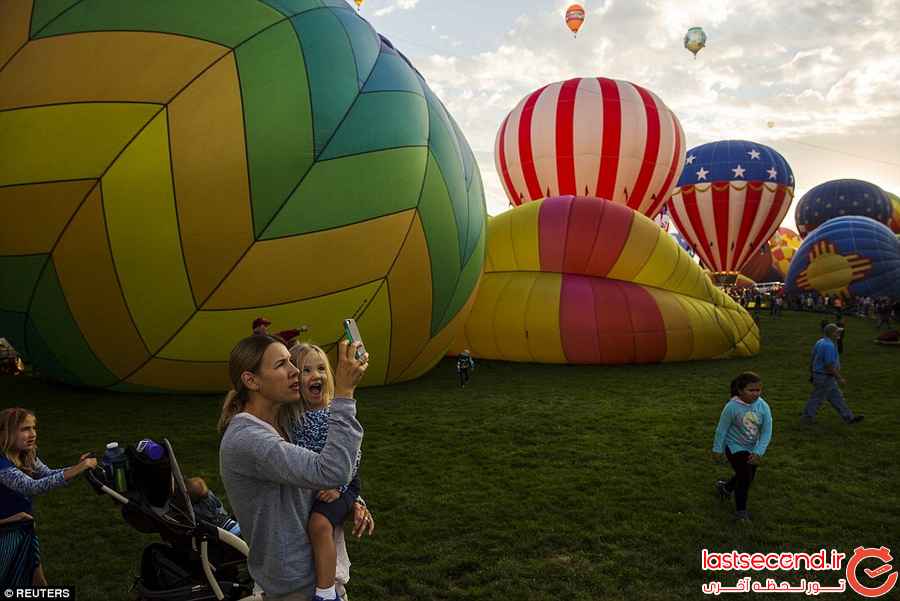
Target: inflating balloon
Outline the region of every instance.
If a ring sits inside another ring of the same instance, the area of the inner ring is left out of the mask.
[[[892,210],[891,203],[884,191],[876,185],[865,181],[853,179],[830,180],[814,187],[801,197],[795,208],[795,220],[800,236],[804,238],[817,227],[832,218],[855,215],[868,217],[887,225],[890,222]]]
[[[684,169],[675,192],[668,206],[677,228],[691,243],[705,265],[715,272],[737,272],[770,238],[787,213],[793,197],[794,181],[790,166],[778,152],[768,146],[743,140],[730,140],[704,144],[688,151]]]
[[[684,47],[690,51],[691,51],[695,59],[698,52],[706,46],[707,37],[704,31],[701,27],[691,27],[684,36]]]
[[[768,243],[772,256],[773,263],[779,274],[780,281],[785,281],[789,268],[790,263],[802,241],[798,234],[789,228],[783,227],[779,227]]]
[[[609,199],[628,206],[652,218],[669,198],[684,162],[684,134],[679,120],[655,94],[632,83],[604,78],[577,78],[547,85],[526,96],[505,118],[498,132],[495,148],[496,167],[509,199],[515,205],[551,196],[578,195]]]
[[[792,261],[786,282],[789,293],[814,291],[822,295],[861,296],[900,296],[900,241],[885,225],[867,217],[847,216],[831,219],[814,230],[803,242]]]
[[[760,248],[744,265],[740,273],[757,283],[783,281],[783,277],[779,272],[775,265],[773,256],[769,244],[764,244]]]
[[[746,311],[716,287],[675,241],[648,218],[624,206],[592,198],[559,197],[528,203],[490,219],[485,271],[476,302],[464,331],[451,348],[457,353],[468,347],[478,357],[529,362],[599,364],[643,363],[748,356],[759,351],[759,331]]]
[[[566,9],[565,18],[566,24],[576,37],[585,19],[585,10],[580,4],[572,4]]]
[[[34,2],[0,3],[0,207],[0,330],[47,375],[70,383],[125,390],[220,391],[228,387],[227,362],[231,348],[262,314],[279,329],[308,324],[310,338],[327,345],[342,336],[342,318],[356,317],[371,356],[366,384],[412,379],[440,360],[468,313],[483,266],[485,215],[482,186],[474,156],[451,116],[411,65],[345,3],[228,1],[227,10],[208,2]]]

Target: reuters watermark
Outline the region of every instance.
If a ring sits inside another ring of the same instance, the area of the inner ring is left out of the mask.
[[[824,584],[819,580],[801,579],[797,582],[783,581],[779,582],[772,578],[756,579],[750,576],[743,576],[733,585],[727,585],[721,581],[710,581],[702,585],[703,594],[718,595],[725,593],[792,593],[815,595],[852,591],[863,597],[874,598],[884,596],[894,589],[900,576],[890,563],[893,559],[889,547],[867,548],[861,546],[856,548],[851,556],[833,549],[823,549],[813,552],[750,553],[737,551],[715,552],[705,549],[701,550],[701,568],[705,571],[747,572],[784,571],[842,572],[844,577],[837,579],[836,584]]]

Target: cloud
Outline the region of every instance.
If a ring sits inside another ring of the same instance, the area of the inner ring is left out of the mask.
[[[397,10],[411,10],[415,8],[419,1],[420,0],[396,0],[384,8],[376,10],[374,14],[377,18],[391,13]]]
[[[680,117],[690,147],[717,139],[742,138],[769,144],[784,154],[798,175],[798,197],[807,189],[832,177],[870,178],[887,189],[900,189],[900,169],[855,157],[866,157],[900,163],[900,62],[900,40],[890,25],[900,20],[900,4],[894,0],[861,0],[852,4],[837,0],[758,0],[748,3],[695,0],[688,4],[675,0],[617,1],[591,2],[584,26],[575,40],[567,31],[557,8],[508,15],[512,25],[488,51],[458,56],[447,53],[411,54],[411,58],[457,120],[476,154],[482,172],[490,212],[502,211],[508,204],[493,163],[493,147],[497,130],[505,115],[526,95],[546,83],[582,76],[603,76],[632,81],[652,89]],[[694,60],[681,44],[686,28],[702,24],[708,35],[707,47]],[[824,151],[803,145],[808,143],[837,152]]]

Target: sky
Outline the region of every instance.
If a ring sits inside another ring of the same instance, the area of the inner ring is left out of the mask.
[[[588,0],[582,3],[588,15],[576,39],[564,25],[565,2],[544,0],[365,0],[360,13],[412,61],[455,118],[476,155],[484,183],[488,212],[493,215],[509,208],[494,162],[494,141],[503,118],[523,97],[545,84],[576,77],[607,77],[630,81],[654,91],[678,116],[687,136],[687,149],[715,140],[744,139],[772,146],[786,158],[796,176],[795,204],[809,188],[832,179],[852,178],[870,181],[889,191],[900,194],[900,35],[900,0],[757,0],[738,2],[727,0]],[[683,35],[692,26],[703,27],[708,37],[707,46],[695,59],[683,46]],[[783,223],[795,230],[793,206]]]

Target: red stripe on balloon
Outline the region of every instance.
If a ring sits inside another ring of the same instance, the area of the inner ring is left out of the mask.
[[[572,197],[554,197],[543,200],[539,212],[538,222],[540,263],[542,271],[561,273],[564,271],[565,249],[571,206]]]
[[[622,282],[628,299],[627,304],[630,311],[631,324],[634,335],[635,362],[640,363],[660,362],[665,358],[667,350],[666,325],[656,300],[643,286]]]
[[[591,278],[579,275],[564,274],[561,281],[559,319],[561,340],[564,354],[568,363],[596,363],[599,354],[598,329],[594,307],[594,296],[591,284]]]
[[[603,124],[601,154],[595,197],[613,200],[614,196],[620,149],[621,127],[621,103],[616,81],[605,78],[598,78],[602,95]]]
[[[720,270],[712,259],[712,257],[709,241],[703,228],[703,223],[699,213],[694,186],[690,185],[682,189],[682,194],[685,210],[688,219],[698,239],[697,241],[698,245],[695,249],[709,269],[716,271]]]
[[[633,283],[571,274],[563,275],[560,296],[560,326],[563,349],[569,363],[614,364],[658,362],[665,358],[666,348],[665,322],[653,297],[643,288]]]
[[[681,146],[681,135],[680,128],[673,115],[669,113],[669,122],[674,131],[675,143],[672,157],[670,167],[665,180],[662,186],[656,193],[656,199],[651,206],[647,215],[653,218],[660,211],[662,206],[669,200],[672,192],[673,181],[680,170],[678,169],[683,157],[683,150]]]
[[[577,89],[580,82],[580,78],[574,78],[563,83],[557,102],[556,119],[556,161],[559,191],[559,195],[577,195],[574,158],[574,112]]]
[[[544,197],[536,171],[534,163],[532,145],[532,122],[534,107],[540,96],[547,86],[543,87],[531,94],[524,105],[520,118],[518,136],[519,155],[522,169],[529,196],[528,200],[536,200]]]
[[[635,210],[639,210],[652,178],[658,158],[660,143],[660,121],[658,109],[651,95],[642,87],[633,84],[643,101],[646,118],[647,131],[646,142],[642,162],[638,175],[628,200],[628,206]]]
[[[589,260],[584,271],[588,275],[603,277],[607,275],[619,258],[629,238],[635,216],[635,212],[620,204],[605,200],[599,203],[603,208],[602,220],[595,234],[595,239]]]
[[[609,202],[594,198],[576,197],[572,199],[565,245],[563,272],[568,273],[585,273],[591,257],[592,250],[602,222],[606,206]]]
[[[774,228],[775,222],[784,202],[786,194],[786,187],[780,184],[777,188],[774,198],[764,222],[753,242],[751,246],[747,248],[748,256],[752,253],[757,251],[763,243],[767,241]]]
[[[748,237],[752,226],[756,219],[760,205],[762,193],[762,186],[756,186],[748,184],[743,212],[741,219],[741,224],[736,242],[736,248],[739,252],[733,265],[739,266],[743,264],[742,261],[746,254]]]
[[[501,172],[505,185],[505,189],[512,203],[517,206],[521,204],[521,201],[509,174],[508,164],[506,159],[505,144],[505,138],[507,125],[510,115],[507,115],[501,127],[499,137],[499,148],[498,153]]]
[[[730,184],[712,184],[712,206],[715,224],[716,234],[716,244],[718,245],[719,271],[725,271],[734,269],[727,261],[728,242],[729,222],[730,218],[729,213]]]
[[[684,233],[687,231],[685,226],[681,219],[680,219],[678,211],[675,209],[674,202],[670,209],[669,214],[673,220],[678,231],[691,246],[696,253],[695,244],[693,241],[688,240],[687,235]]]

